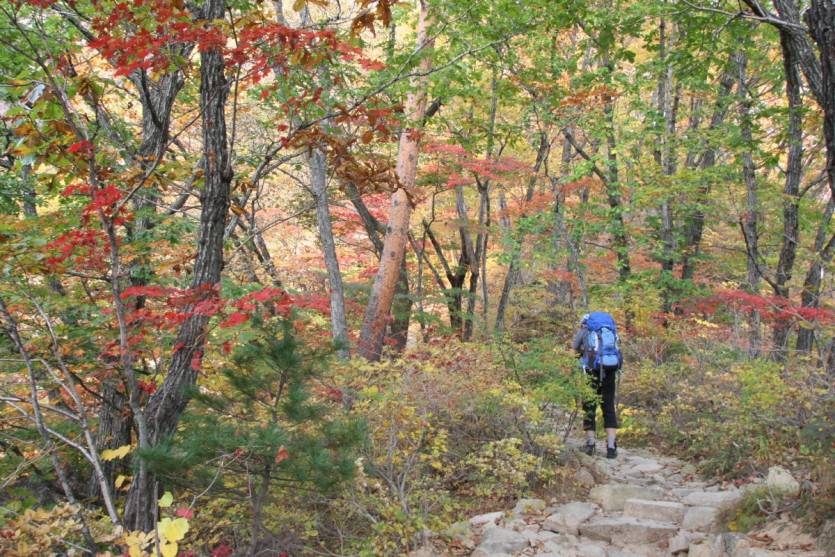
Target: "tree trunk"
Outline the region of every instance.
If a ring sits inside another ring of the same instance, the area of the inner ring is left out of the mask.
[[[824,113],[824,133],[827,156],[826,170],[831,196],[835,199],[835,2],[831,0],[811,0],[810,9],[804,14],[812,37],[818,45],[821,76],[821,91],[817,99]]]
[[[412,207],[411,191],[413,191],[418,160],[420,131],[419,126],[423,119],[426,105],[426,89],[425,78],[416,77],[411,80],[411,91],[408,95],[405,107],[407,124],[401,133],[396,169],[399,186],[392,196],[391,206],[384,245],[379,268],[369,300],[358,344],[358,351],[366,359],[376,361],[380,358],[385,327],[388,321],[401,264],[404,256]],[[424,56],[417,71],[428,72],[431,66],[430,52],[433,40],[429,38],[428,31],[430,20],[428,6],[421,1],[416,52]]]
[[[827,154],[826,172],[831,195],[835,198],[835,3],[831,0],[811,0],[804,14],[804,21],[809,29],[804,29],[800,15],[801,3],[794,0],[771,0],[780,17],[768,12],[757,0],[743,0],[756,16],[764,18],[780,32],[784,52],[790,51],[803,73],[809,88],[824,113],[824,137]],[[811,41],[814,40],[818,47],[818,57]]]
[[[99,452],[109,449],[116,449],[122,446],[131,444],[131,437],[133,422],[124,393],[119,391],[118,378],[114,377],[102,381],[102,402],[97,435],[97,443],[96,447]],[[118,459],[107,461],[101,461],[102,472],[110,486],[112,492],[116,492],[112,480],[122,464]],[[100,481],[94,469],[92,470],[88,484],[87,493],[89,498],[96,498],[102,495]]]
[[[308,158],[309,174],[315,199],[319,237],[325,260],[330,290],[330,303],[333,338],[344,346],[337,353],[342,358],[350,358],[350,350],[348,346],[348,336],[346,314],[342,279],[336,252],[331,223],[327,189],[327,158],[325,153],[319,149],[314,149]]]
[[[463,186],[457,186],[456,191],[456,208],[459,224],[459,235],[461,243],[461,254],[458,266],[462,281],[460,287],[459,296],[463,299],[464,278],[468,272],[470,276],[470,286],[467,298],[467,311],[462,315],[463,323],[463,328],[460,332],[461,338],[466,341],[471,337],[473,325],[474,293],[477,286],[479,274],[479,264],[470,235],[468,211],[463,194]]]
[[[467,271],[466,266],[462,265],[462,260],[467,256],[462,252],[459,256],[458,265],[453,269],[447,260],[442,247],[431,229],[431,224],[423,220],[424,232],[429,238],[447,277],[448,285],[444,283],[440,275],[436,273],[436,280],[444,295],[450,320],[450,326],[453,331],[460,332],[463,328],[462,303],[462,287],[464,283]]]
[[[786,78],[786,90],[789,112],[789,146],[783,195],[783,239],[775,276],[775,294],[787,303],[789,299],[789,290],[788,285],[795,261],[799,236],[799,220],[798,211],[800,183],[803,174],[802,161],[803,118],[801,112],[803,106],[801,94],[800,82],[792,52],[786,46],[785,37],[781,35],[781,43],[783,47],[783,59]],[[789,333],[789,320],[778,319],[774,326],[772,338],[775,358],[781,361],[785,359]]]
[[[233,175],[227,137],[225,109],[230,87],[224,73],[225,64],[221,49],[214,48],[201,51],[200,90],[202,121],[204,176],[204,188],[201,195],[201,210],[196,260],[191,288],[207,299],[215,296],[223,265],[223,241],[226,219],[230,205],[230,185]],[[188,401],[183,389],[194,385],[202,361],[208,315],[196,313],[184,322],[174,342],[180,348],[173,354],[168,373],[158,390],[150,399],[145,410],[148,429],[148,443],[153,444],[161,435],[173,432]],[[132,481],[125,505],[125,525],[130,530],[151,531],[155,525],[156,494],[154,477],[141,474]],[[226,0],[208,0],[194,19],[210,21],[224,19]]]
[[[490,192],[487,184],[483,185],[479,184],[480,199],[479,216],[479,223],[480,231],[477,238],[476,253],[481,270],[482,302],[482,316],[484,329],[489,331],[488,314],[488,305],[489,301],[487,279],[487,261],[489,238],[489,230],[491,225]]]
[[[408,271],[405,256],[401,262],[401,266],[396,285],[392,307],[392,320],[389,327],[389,338],[392,343],[392,347],[396,353],[402,353],[405,349],[407,345],[411,310],[412,303],[410,295],[410,286],[408,278]]]
[[[743,233],[747,251],[747,288],[750,293],[758,296],[760,282],[758,222],[759,218],[758,187],[753,158],[751,151],[744,151],[741,156],[743,181],[746,187],[746,213],[743,218]],[[737,54],[738,88],[739,94],[742,99],[739,106],[739,122],[741,136],[748,146],[753,144],[750,121],[750,114],[752,103],[748,95],[747,78],[747,55],[741,50]],[[761,327],[761,319],[759,310],[750,310],[749,315],[749,359],[757,359],[762,353]]]
[[[835,235],[830,236],[828,242],[826,238],[835,208],[835,199],[830,198],[822,219],[815,239],[813,252],[815,256],[807,271],[801,296],[801,307],[806,308],[817,308],[820,300],[820,291],[824,266],[831,260],[835,246]],[[814,328],[800,327],[798,331],[796,348],[797,352],[811,353],[814,345]]]
[[[518,240],[519,249],[513,249],[507,271],[497,310],[495,326],[495,332],[501,332],[504,328],[505,315],[509,300],[511,290],[517,281],[520,273],[521,257],[521,248],[526,238],[523,233]],[[534,194],[537,176],[548,153],[550,144],[546,133],[540,133],[536,159],[533,171],[533,175],[529,180],[525,198],[525,203],[531,203]],[[503,194],[500,199],[500,211],[506,214],[507,208]],[[509,218],[504,223],[507,233],[511,234]]]
[[[674,32],[668,32],[666,19],[661,18],[659,26],[659,54],[662,67],[658,77],[657,96],[657,108],[659,115],[659,125],[658,142],[654,151],[655,160],[662,173],[667,179],[664,185],[667,189],[661,200],[660,217],[661,225],[660,236],[661,250],[659,261],[661,269],[663,304],[662,310],[666,313],[671,311],[673,300],[672,279],[675,262],[675,250],[673,234],[673,218],[671,204],[670,182],[676,171],[675,153],[671,144],[676,131],[676,103],[673,99],[673,66],[667,60],[668,51],[674,43]]]
[[[701,243],[704,231],[705,213],[703,207],[711,190],[711,180],[707,177],[703,177],[707,182],[704,186],[700,187],[693,204],[694,209],[686,220],[685,231],[685,247],[682,262],[681,277],[683,281],[691,281],[695,275],[696,265],[701,249]],[[708,128],[709,132],[717,130],[727,115],[730,102],[730,96],[736,80],[732,71],[724,71],[720,80],[720,87]],[[687,167],[694,167],[697,163],[703,174],[709,169],[715,166],[717,149],[714,145],[708,144],[699,161],[694,151],[688,155]],[[733,54],[728,61],[729,67],[733,62]]]

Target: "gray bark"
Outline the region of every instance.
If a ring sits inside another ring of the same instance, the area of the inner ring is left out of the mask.
[[[817,254],[810,265],[805,278],[803,290],[801,296],[801,307],[806,308],[817,308],[820,300],[820,291],[824,266],[831,261],[835,247],[835,235],[829,235],[829,227],[835,208],[835,199],[830,198],[822,219],[815,239],[813,252]],[[812,353],[815,337],[815,331],[811,328],[801,327],[798,331],[796,349],[801,352]]]
[[[525,239],[523,234],[518,240],[519,249],[514,249],[511,255],[511,260],[508,266],[496,314],[495,331],[500,332],[505,328],[505,316],[509,301],[511,290],[519,279],[521,260],[521,248]],[[533,197],[538,174],[549,150],[550,145],[546,133],[540,133],[536,159],[533,171],[534,175],[529,180],[525,198],[526,203],[530,203]],[[506,214],[507,207],[503,193],[500,197],[500,211]],[[508,219],[504,218],[502,224],[509,234],[510,224]]]
[[[674,34],[671,28],[668,32],[667,21],[662,17],[659,26],[659,41],[661,70],[658,77],[657,96],[657,109],[660,115],[658,141],[654,151],[654,158],[663,175],[669,179],[676,173],[676,161],[672,142],[676,132],[676,103],[673,98],[673,66],[667,59],[668,51],[674,43]],[[673,234],[673,218],[671,204],[671,196],[669,192],[664,194],[661,200],[660,216],[661,226],[660,234],[661,252],[658,257],[663,277],[668,278],[672,277],[675,263],[675,250]],[[669,281],[664,281],[663,296],[663,312],[671,311],[673,294],[670,290]]]
[[[695,275],[697,261],[701,251],[701,243],[704,231],[705,213],[703,207],[711,190],[711,182],[707,181],[698,191],[694,203],[694,208],[686,220],[685,229],[685,248],[682,263],[681,280],[692,280]],[[724,71],[719,81],[719,90],[708,128],[709,133],[717,130],[727,116],[730,103],[730,96],[736,81],[733,71]],[[697,156],[695,151],[687,155],[687,167],[698,166],[703,172],[715,166],[717,149],[713,144],[707,144],[701,156]],[[733,62],[733,54],[728,62],[729,67]]]
[[[783,47],[783,58],[786,77],[786,93],[789,104],[789,146],[783,194],[783,239],[774,281],[774,290],[776,295],[788,301],[789,295],[788,283],[791,277],[796,257],[799,235],[799,223],[798,206],[800,198],[800,184],[803,173],[802,164],[803,149],[802,145],[803,133],[801,88],[792,52],[785,43],[785,36],[780,36]],[[788,346],[789,321],[778,319],[774,326],[772,339],[776,358],[783,359]]]
[[[327,189],[327,155],[319,149],[313,149],[308,158],[309,174],[315,198],[319,238],[325,260],[330,290],[330,301],[332,332],[334,340],[339,342],[344,346],[336,353],[343,358],[349,358],[350,354],[343,286],[339,264],[337,257],[331,223]]]
[[[207,299],[215,297],[223,266],[223,242],[226,219],[231,204],[230,187],[233,175],[227,136],[225,109],[230,87],[224,72],[225,62],[220,49],[207,49],[200,53],[200,88],[204,165],[204,188],[200,195],[201,207],[197,251],[191,288]],[[157,391],[150,399],[145,409],[148,431],[148,443],[153,444],[160,436],[174,431],[188,401],[183,390],[194,385],[199,369],[192,361],[201,362],[209,315],[195,314],[184,322],[173,344],[183,346],[173,354],[168,373]],[[155,479],[146,473],[133,478],[125,505],[125,521],[127,528],[149,531],[154,527],[156,506]],[[225,0],[207,0],[202,9],[194,15],[196,20],[212,21],[224,18],[226,6]]]
[[[753,157],[750,151],[744,151],[741,155],[743,181],[746,187],[746,214],[743,218],[742,228],[747,251],[747,289],[753,294],[758,295],[761,276],[759,266],[759,232],[758,228],[759,218],[758,186]],[[753,143],[750,121],[750,115],[752,103],[747,88],[747,56],[742,50],[737,54],[738,87],[741,100],[739,107],[739,118],[740,132],[744,141],[749,145]],[[751,310],[749,314],[749,359],[757,359],[762,352],[761,325],[761,318],[759,310]]]

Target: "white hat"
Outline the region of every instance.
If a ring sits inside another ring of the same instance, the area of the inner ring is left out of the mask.
[[[590,315],[591,314],[585,314],[581,317],[580,322],[581,326],[584,323],[589,319]]]

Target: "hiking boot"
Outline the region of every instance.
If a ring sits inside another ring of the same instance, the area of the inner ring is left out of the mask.
[[[595,452],[595,444],[593,443],[588,443],[583,450],[583,452],[589,456],[594,456]]]
[[[615,447],[607,447],[607,458],[609,459],[613,459],[617,458],[617,446],[615,443]]]

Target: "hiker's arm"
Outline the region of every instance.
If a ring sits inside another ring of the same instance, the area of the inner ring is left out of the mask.
[[[573,351],[577,352],[579,358],[582,356],[584,351],[584,343],[585,329],[579,329],[575,335],[572,346]]]

